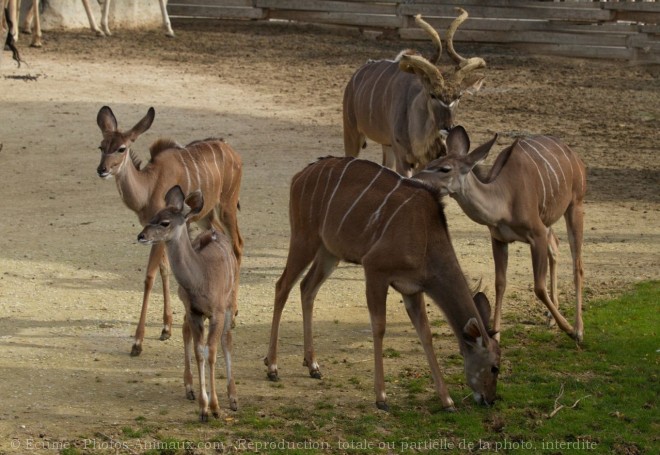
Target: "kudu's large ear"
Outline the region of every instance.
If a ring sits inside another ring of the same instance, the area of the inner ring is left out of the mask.
[[[189,211],[186,215],[186,220],[200,213],[203,208],[204,204],[204,199],[202,193],[199,191],[195,191],[187,196],[185,200],[185,204],[189,207]]]
[[[478,292],[474,295],[473,300],[482,320],[483,325],[486,327],[487,331],[490,323],[491,311],[491,307],[487,297],[483,292]]]
[[[99,111],[97,115],[97,124],[102,132],[107,133],[116,131],[118,126],[117,121],[110,107],[104,105]]]
[[[469,160],[468,164],[472,166],[472,167],[482,161],[487,157],[490,150],[494,144],[498,137],[497,132],[491,140],[481,145],[471,152],[468,156]]]
[[[470,142],[469,137],[466,131],[461,125],[455,127],[450,130],[446,140],[447,150],[447,154],[460,155],[466,155],[469,150],[470,146]]]
[[[481,88],[484,82],[485,77],[479,76],[474,76],[473,78],[469,79],[465,86],[461,91],[461,95],[466,94],[473,95],[477,93]]]
[[[134,141],[142,134],[148,130],[151,126],[155,117],[155,109],[152,107],[150,107],[147,113],[128,133],[129,138]]]
[[[175,208],[179,211],[183,211],[184,205],[185,196],[180,186],[177,185],[170,189],[167,193],[165,197],[166,206]]]
[[[488,337],[483,334],[480,328],[480,326],[476,318],[470,318],[466,324],[463,329],[463,339],[469,346],[473,348],[477,347],[486,348],[488,341]]]

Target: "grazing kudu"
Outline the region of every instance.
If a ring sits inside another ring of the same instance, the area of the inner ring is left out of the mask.
[[[582,301],[583,268],[581,254],[583,235],[583,201],[586,190],[586,175],[584,163],[566,144],[551,136],[536,136],[518,139],[498,156],[488,176],[481,180],[472,169],[487,156],[497,137],[468,154],[470,143],[467,133],[462,127],[455,127],[447,138],[448,155],[432,162],[415,177],[455,199],[463,210],[473,221],[488,226],[490,231],[495,268],[496,305],[494,319],[494,330],[499,331],[508,259],[508,243],[520,241],[530,244],[531,249],[535,294],[545,305],[560,328],[580,343],[583,338]],[[551,227],[563,215],[565,219],[573,261],[574,283],[576,295],[575,326],[571,326],[559,312],[556,270],[558,240]],[[545,283],[549,264],[552,290],[549,296]]]
[[[454,72],[443,74],[437,64],[442,51],[442,44],[437,32],[418,15],[415,19],[418,25],[430,35],[436,47],[436,54],[429,60],[411,50],[404,50],[393,60],[369,61],[355,72],[345,88],[343,103],[343,124],[345,155],[357,157],[361,148],[365,147],[368,138],[382,145],[384,166],[394,169],[402,175],[410,176],[415,169],[419,170],[430,161],[445,153],[444,137],[454,124],[454,115],[462,94],[479,91],[484,78],[474,74],[474,70],[485,67],[485,61],[478,57],[467,59],[456,53],[453,46],[453,36],[457,28],[468,16],[464,9],[457,8],[460,14],[449,27],[446,39],[448,53],[458,66]]]
[[[265,360],[268,378],[278,380],[277,356],[279,329],[282,312],[291,289],[308,265],[312,264],[301,284],[304,333],[304,362],[313,378],[321,377],[313,346],[312,319],[314,300],[320,287],[341,260],[363,265],[366,282],[366,295],[374,342],[376,405],[381,409],[387,409],[383,365],[383,340],[386,322],[386,297],[390,285],[402,294],[407,312],[416,330],[427,357],[436,390],[444,407],[452,410],[454,405],[443,380],[434,351],[423,296],[426,292],[443,311],[457,339],[464,362],[466,378],[477,402],[492,403],[495,399],[500,353],[498,342],[493,339],[486,325],[490,314],[490,306],[484,295],[479,293],[473,298],[451,244],[439,195],[420,184],[372,162],[349,157],[337,158],[328,157],[310,165],[293,177],[290,194],[289,213],[291,232],[289,251],[285,268],[277,283],[269,349]]]
[[[155,215],[138,236],[138,242],[152,245],[156,242],[164,242],[171,267],[179,286],[178,294],[185,307],[185,315],[183,325],[184,353],[184,383],[188,399],[195,400],[191,367],[193,347],[198,370],[199,388],[198,400],[201,421],[208,421],[209,409],[215,417],[219,417],[219,407],[215,383],[215,367],[218,341],[221,340],[225,361],[229,407],[235,411],[238,407],[236,388],[232,371],[232,338],[231,334],[232,318],[232,304],[237,292],[236,284],[239,271],[239,264],[233,250],[231,239],[212,228],[199,234],[192,242],[188,232],[187,223],[204,209],[204,201],[201,191],[192,192],[186,199],[181,188],[175,185],[165,196],[166,207]],[[207,393],[205,367],[207,361],[209,368],[210,400]],[[204,340],[204,320],[209,319],[208,337]]]
[[[237,215],[242,168],[241,158],[223,139],[209,139],[193,142],[184,147],[168,140],[158,140],[150,148],[151,159],[143,169],[130,148],[132,143],[151,126],[155,115],[154,109],[150,108],[144,118],[129,130],[120,132],[115,116],[109,107],[103,106],[98,113],[97,122],[103,136],[100,147],[102,159],[96,171],[100,178],[114,177],[121,197],[126,206],[136,213],[143,227],[164,207],[166,191],[178,184],[186,194],[199,189],[204,196],[205,206],[191,219],[206,228],[219,222],[230,235],[236,257],[240,261],[244,244],[238,228]],[[164,304],[164,325],[160,340],[167,340],[171,334],[172,315],[169,297],[169,269],[163,243],[157,243],[152,246],[146,273],[142,308],[131,355],[136,356],[141,353],[144,335],[148,303],[158,267],[163,283]],[[234,315],[238,310],[235,300],[233,306]]]

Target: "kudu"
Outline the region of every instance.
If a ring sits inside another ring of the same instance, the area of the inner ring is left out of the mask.
[[[32,37],[30,45],[32,47],[43,47],[40,16],[39,9],[39,0],[32,0],[30,8],[26,15],[25,24],[22,30],[26,33],[31,33]],[[20,6],[21,4],[20,0],[7,0],[9,17],[7,20],[9,32],[13,38],[13,42],[17,42],[19,35],[18,31],[19,27]]]
[[[278,380],[277,356],[279,329],[282,312],[291,289],[307,266],[312,264],[301,284],[304,337],[304,364],[313,378],[321,377],[313,346],[312,319],[314,300],[320,287],[341,260],[363,265],[366,281],[366,296],[374,342],[376,405],[381,409],[387,409],[383,365],[383,340],[386,322],[386,296],[390,285],[402,294],[406,310],[416,330],[426,355],[437,392],[444,407],[452,410],[454,405],[443,380],[434,351],[423,296],[426,292],[443,311],[457,339],[463,357],[466,378],[477,402],[492,403],[495,397],[500,358],[499,346],[487,328],[491,306],[481,292],[473,298],[452,246],[439,196],[422,185],[375,163],[350,157],[340,158],[328,157],[310,165],[293,177],[290,193],[289,213],[291,232],[289,251],[285,268],[276,285],[269,351],[264,360],[270,380]]]
[[[437,65],[442,52],[442,44],[437,32],[418,15],[415,19],[418,25],[430,35],[436,47],[435,55],[429,60],[411,50],[404,50],[393,60],[369,61],[355,72],[345,88],[343,103],[343,123],[345,156],[357,157],[361,148],[367,146],[364,139],[368,138],[382,145],[383,165],[395,170],[405,176],[410,176],[415,169],[419,170],[427,163],[445,153],[444,135],[454,126],[454,115],[462,95],[478,92],[484,79],[472,72],[486,66],[485,61],[477,56],[467,60],[454,51],[453,36],[457,28],[469,16],[465,10],[457,8],[460,13],[447,30],[446,45],[448,53],[458,66],[453,73],[443,73]]]
[[[111,32],[108,25],[108,21],[110,13],[111,0],[98,0],[101,5],[101,28],[97,24],[94,15],[90,5],[89,0],[82,0],[83,5],[92,31],[98,36],[110,36]],[[39,30],[39,46],[41,46],[40,39],[41,35],[39,21],[38,0],[33,0],[31,7],[25,16],[22,27],[23,30],[28,30],[33,17],[35,21],[33,25],[34,28]],[[158,0],[159,2],[162,18],[162,24],[167,37],[175,37],[167,11],[167,0]]]
[[[586,190],[586,175],[584,163],[566,144],[551,136],[536,136],[518,139],[497,157],[488,175],[481,180],[472,169],[486,158],[498,135],[468,154],[470,143],[467,133],[462,127],[455,127],[448,136],[448,155],[433,161],[415,177],[455,199],[463,210],[473,221],[489,226],[495,267],[496,304],[493,328],[499,332],[508,258],[508,244],[515,241],[527,242],[531,248],[535,294],[545,305],[560,328],[580,343],[583,338],[582,303],[583,268],[581,254],[583,235],[583,202]],[[573,263],[574,283],[576,295],[575,326],[571,326],[559,312],[556,269],[558,250],[558,240],[551,227],[563,215],[565,219]],[[549,296],[545,283],[549,265],[552,291]]]
[[[199,189],[202,193],[205,201],[204,208],[191,219],[205,228],[219,223],[229,234],[232,239],[234,253],[240,262],[243,246],[243,241],[238,228],[237,214],[242,168],[241,158],[233,148],[221,139],[209,139],[193,142],[184,147],[171,141],[162,139],[155,142],[150,149],[151,159],[144,169],[130,148],[132,143],[152,125],[156,111],[151,107],[143,118],[129,130],[124,132],[118,129],[117,121],[109,106],[103,106],[98,113],[97,122],[103,137],[100,147],[101,160],[96,172],[102,179],[114,176],[120,196],[127,207],[136,213],[143,227],[164,207],[166,191],[178,184],[186,194]],[[131,355],[136,356],[141,353],[144,335],[148,303],[158,267],[163,283],[164,305],[162,340],[168,339],[171,334],[172,315],[169,296],[169,269],[163,243],[155,243],[152,247],[146,272],[142,308]],[[234,300],[233,313],[237,312],[237,304]]]
[[[11,32],[13,24],[8,2],[12,0],[0,0],[0,5],[2,13],[2,17],[0,19],[0,31],[2,35],[2,39],[0,41],[0,46],[3,46],[0,50],[0,66],[2,62],[2,54],[5,47],[11,51],[13,60],[17,63],[18,67],[20,67],[22,60],[19,52],[15,44],[14,38]]]
[[[166,207],[155,215],[137,237],[140,243],[153,245],[157,242],[164,242],[172,269],[179,286],[179,296],[185,306],[185,315],[183,325],[184,353],[184,383],[188,399],[195,400],[191,367],[193,346],[198,371],[199,389],[198,399],[201,421],[208,421],[209,409],[215,417],[219,417],[219,407],[215,384],[215,365],[218,342],[220,338],[224,355],[227,377],[227,391],[230,409],[237,410],[238,406],[236,388],[232,371],[232,338],[231,334],[232,316],[231,306],[237,292],[236,286],[239,267],[230,238],[212,228],[200,234],[191,242],[186,224],[194,217],[199,215],[205,206],[201,191],[192,192],[186,199],[181,188],[175,185],[165,196]],[[209,368],[210,402],[207,393],[205,367],[207,361]],[[204,320],[209,319],[208,338],[204,340]]]

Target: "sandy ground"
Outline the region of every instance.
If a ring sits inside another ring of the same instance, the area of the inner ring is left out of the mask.
[[[60,442],[79,443],[83,439],[122,438],[122,429],[142,417],[161,434],[205,440],[212,431],[180,423],[195,421],[198,406],[185,400],[182,379],[181,306],[174,293],[175,325],[171,341],[159,342],[162,307],[159,284],[151,304],[143,354],[135,359],[128,356],[140,307],[147,248],[135,242],[140,227],[134,214],[122,205],[114,183],[96,177],[101,135],[95,120],[99,107],[110,104],[123,128],[131,127],[153,105],[157,111],[153,127],[138,140],[134,150],[146,159],[148,145],[159,137],[171,137],[182,143],[210,136],[224,136],[242,156],[245,162],[239,222],[245,241],[234,358],[241,407],[265,409],[288,400],[313,403],[317,393],[302,366],[302,334],[299,296],[294,291],[284,314],[279,365],[287,386],[274,389],[267,380],[262,359],[267,349],[274,285],[286,261],[289,231],[287,213],[288,185],[292,175],[320,155],[343,155],[341,133],[341,95],[351,73],[368,58],[392,58],[407,44],[362,39],[357,33],[283,24],[175,23],[177,39],[168,39],[153,31],[119,31],[110,39],[97,39],[86,31],[46,34],[43,50],[22,48],[27,65],[15,69],[6,51],[0,71],[0,171],[2,191],[0,241],[0,453],[33,452],[27,444],[47,449]],[[477,144],[495,131],[503,133],[497,151],[518,131],[562,136],[583,158],[589,168],[585,231],[585,335],[589,337],[589,304],[594,299],[619,293],[636,281],[660,278],[660,169],[657,146],[660,115],[660,82],[643,69],[617,62],[534,57],[499,48],[465,49],[464,54],[477,51],[488,60],[487,83],[479,95],[463,100],[458,117]],[[320,292],[315,313],[316,348],[325,375],[338,381],[349,376],[363,377],[367,388],[324,392],[329,400],[353,413],[356,403],[372,403],[370,330],[361,269],[343,265]],[[493,299],[493,271],[488,231],[467,219],[452,200],[446,206],[452,238],[463,268],[473,278],[483,277]],[[512,245],[504,324],[544,324],[543,310],[533,295],[528,246]],[[399,359],[386,359],[386,372],[395,375],[405,365],[425,370],[425,359],[397,294],[389,294],[387,345],[404,353]],[[563,221],[556,227],[561,240],[560,288],[565,309],[572,306],[572,277]],[[456,352],[456,344],[443,323],[435,345],[440,359]],[[379,161],[379,147],[371,144],[362,157]],[[240,411],[232,415],[221,396],[224,419],[240,418]],[[430,305],[430,320],[442,320],[440,312]],[[451,384],[453,394],[460,395],[465,384]],[[390,387],[390,401],[404,400]]]

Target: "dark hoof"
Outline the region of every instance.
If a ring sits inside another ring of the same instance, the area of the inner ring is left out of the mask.
[[[190,391],[186,393],[186,398],[191,401],[195,401],[196,398],[195,395],[194,391]]]
[[[389,412],[389,407],[386,402],[381,401],[377,401],[376,404],[377,408],[383,411],[388,412]]]
[[[163,329],[160,336],[160,341],[164,341],[168,340],[171,336],[171,332],[166,329]]]
[[[135,357],[139,356],[141,354],[142,350],[142,349],[141,345],[137,345],[135,343],[132,347],[131,351],[130,356]]]
[[[219,419],[220,415],[218,411],[213,411],[212,414],[214,418]]]
[[[322,375],[320,371],[318,370],[312,370],[314,371],[310,371],[310,377],[311,377],[315,379],[322,379]]]
[[[273,382],[277,382],[279,381],[279,377],[277,372],[268,372],[267,375],[269,380]]]
[[[209,418],[208,413],[206,412],[201,412],[200,414],[199,421],[202,422],[208,422]]]
[[[442,409],[446,412],[453,413],[457,412],[457,411],[456,407],[452,405],[452,406],[445,407]]]

